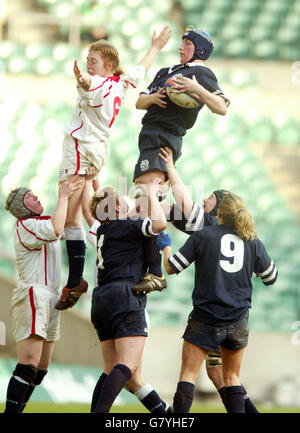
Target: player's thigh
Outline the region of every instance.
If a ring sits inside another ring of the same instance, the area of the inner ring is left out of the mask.
[[[37,367],[40,361],[41,356],[43,348],[44,339],[36,335],[31,335],[31,336],[23,340],[17,342],[17,354],[18,362],[22,364],[31,364]]]
[[[226,386],[230,386],[234,385],[239,384],[239,379],[241,366],[245,348],[240,349],[236,350],[232,350],[221,347],[222,361],[222,368],[224,381]]]
[[[145,343],[145,336],[131,336],[127,337],[123,337],[115,339],[115,345],[117,354],[118,362],[119,363],[127,365],[133,373],[134,373],[142,361],[142,357]]]
[[[198,374],[201,366],[207,354],[206,350],[189,342],[184,339],[182,350],[182,361],[180,375],[180,381],[186,381],[190,382],[195,383]]]
[[[113,367],[118,363],[117,359],[117,355],[115,347],[114,340],[111,339],[107,340],[101,341],[101,348],[103,357],[104,365],[104,373],[109,374]]]

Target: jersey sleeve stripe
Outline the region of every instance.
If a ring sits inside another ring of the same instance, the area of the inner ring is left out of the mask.
[[[144,236],[149,237],[152,235],[156,235],[152,230],[152,222],[148,216],[143,222],[142,225],[142,234],[143,232]]]
[[[182,271],[187,268],[190,264],[182,254],[178,251],[178,252],[169,258],[169,263],[174,266],[172,266],[172,267],[177,273]]]
[[[24,225],[23,221],[20,220],[20,222],[22,226],[25,230],[31,234],[36,237],[36,239],[40,240],[44,242],[50,242],[49,240],[40,238],[38,236],[37,237],[35,233],[31,231]]]
[[[190,265],[190,261],[189,263],[188,261],[179,251],[176,253],[176,257],[187,267]]]
[[[274,264],[273,260],[271,260],[271,264],[270,265],[266,270],[261,273],[258,273],[258,276],[262,278],[263,277],[269,274],[272,270],[274,266]]]
[[[189,231],[198,231],[202,229],[204,224],[204,209],[198,205],[194,203],[193,209],[189,218],[186,224],[186,229]]]
[[[184,269],[180,264],[179,262],[175,260],[174,256],[171,256],[168,260],[171,266],[176,273],[178,273],[184,270]]]
[[[273,272],[268,276],[264,278],[262,278],[263,283],[268,283],[275,282],[275,281],[277,278],[278,272],[276,266],[274,266]]]
[[[31,249],[24,244],[21,240],[20,233],[19,235],[19,231],[17,228],[16,231],[20,244],[27,250],[30,251],[39,251],[42,249],[40,248]]]

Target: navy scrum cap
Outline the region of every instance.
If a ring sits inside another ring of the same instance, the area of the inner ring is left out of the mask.
[[[201,29],[197,29],[191,28],[186,31],[183,36],[182,39],[186,38],[192,41],[195,46],[195,53],[190,61],[197,59],[206,60],[211,54],[214,48],[211,35],[207,32]]]
[[[217,190],[213,191],[214,196],[215,194],[216,199],[216,203],[215,207],[211,210],[210,215],[216,216],[217,215],[217,211],[219,207],[221,201],[226,194],[229,194],[229,192],[228,190],[220,189],[221,190]]]

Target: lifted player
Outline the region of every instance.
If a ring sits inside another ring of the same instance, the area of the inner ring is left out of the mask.
[[[188,28],[182,38],[182,42],[179,49],[180,57],[180,64],[172,66],[159,70],[154,79],[145,92],[141,93],[136,103],[136,107],[147,111],[142,120],[142,127],[139,137],[139,148],[140,154],[134,170],[134,181],[136,185],[146,184],[159,175],[164,182],[167,178],[167,172],[164,162],[159,158],[160,147],[169,146],[173,151],[174,162],[181,156],[182,138],[195,122],[198,114],[205,104],[213,113],[221,115],[226,114],[229,101],[224,95],[218,84],[217,79],[212,71],[206,66],[205,62],[213,52],[213,45],[211,37],[208,33],[200,29]],[[166,96],[165,85],[166,80],[176,75],[174,80],[179,92],[195,92],[203,102],[198,108],[188,109],[177,106]]]
[[[77,81],[78,97],[70,120],[64,128],[63,156],[58,179],[62,180],[77,174],[85,177],[87,168],[94,166],[99,172],[106,163],[109,157],[109,149],[108,140],[111,134],[113,126],[128,87],[140,84],[146,71],[151,65],[156,55],[167,43],[171,35],[170,30],[166,25],[158,36],[154,31],[150,48],[137,67],[129,68],[124,72],[119,64],[119,55],[117,50],[108,42],[104,40],[97,41],[90,46],[87,58],[87,72],[82,72],[75,60],[74,67],[74,74]],[[69,276],[65,287],[63,288],[61,298],[56,308],[62,310],[72,307],[82,293],[86,292],[87,284],[82,278],[85,258],[85,233],[83,225],[83,216],[89,211],[81,206],[84,186],[69,200],[67,217],[65,227],[65,234],[69,266]]]

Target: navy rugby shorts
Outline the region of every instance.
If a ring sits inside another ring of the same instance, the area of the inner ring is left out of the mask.
[[[187,326],[183,335],[183,339],[204,349],[210,351],[216,351],[220,346],[226,349],[233,350],[238,350],[247,346],[249,333],[248,318],[248,312],[239,320],[224,326],[213,326],[205,324],[194,317],[192,312],[189,317]]]
[[[160,147],[169,146],[173,151],[173,157],[174,161],[178,160],[181,155],[182,143],[182,137],[175,135],[168,131],[155,125],[148,124],[143,127],[139,135],[139,148],[140,154],[135,167],[133,180],[151,170],[156,169],[165,172],[167,180],[167,170],[164,161],[159,157]]]
[[[91,320],[97,332],[100,341],[132,336],[148,336],[148,331],[145,312],[145,296],[140,296],[133,293],[131,289],[134,283],[122,281],[115,281],[100,287],[96,287],[93,292],[91,310]]]

